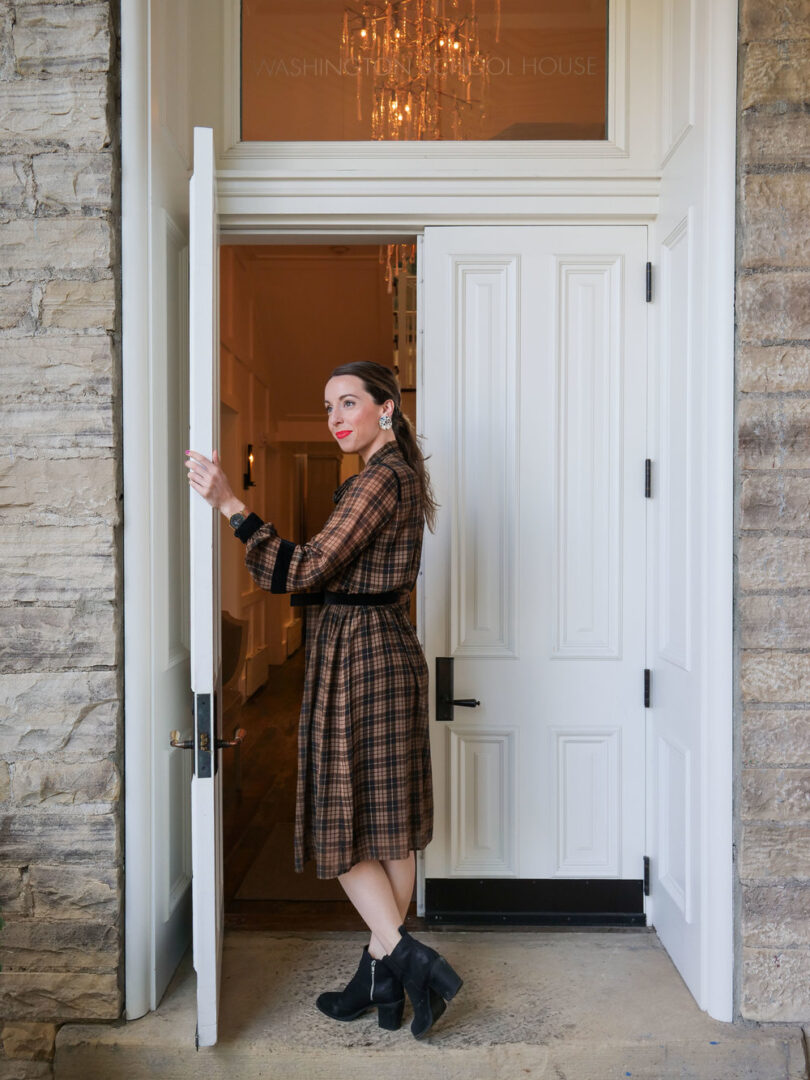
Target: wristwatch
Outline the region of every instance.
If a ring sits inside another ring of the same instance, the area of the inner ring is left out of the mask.
[[[234,531],[240,527],[244,522],[249,513],[247,507],[243,506],[242,510],[237,512],[230,516],[229,520],[229,524]]]

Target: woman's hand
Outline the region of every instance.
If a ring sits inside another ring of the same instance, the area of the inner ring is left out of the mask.
[[[194,450],[187,451],[185,464],[188,469],[188,476],[190,487],[197,492],[213,507],[222,511],[228,517],[240,510],[245,504],[234,495],[226,475],[220,466],[218,452],[214,448],[212,461]]]

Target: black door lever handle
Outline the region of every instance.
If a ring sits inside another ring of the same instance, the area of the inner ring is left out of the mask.
[[[453,710],[454,706],[475,707],[480,706],[480,701],[474,698],[454,699],[453,678],[453,658],[436,656],[436,720],[440,722],[449,722],[453,720]]]

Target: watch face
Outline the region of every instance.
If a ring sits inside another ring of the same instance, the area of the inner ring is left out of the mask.
[[[245,516],[240,511],[230,517],[229,522],[230,526],[234,529],[238,528],[245,520]]]

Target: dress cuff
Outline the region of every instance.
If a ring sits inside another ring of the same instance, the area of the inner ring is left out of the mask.
[[[293,542],[287,540],[281,539],[273,571],[270,591],[273,593],[285,593],[287,590],[287,578],[290,562],[296,546]]]
[[[237,529],[234,530],[234,535],[244,543],[264,524],[261,518],[256,514],[251,512]]]

